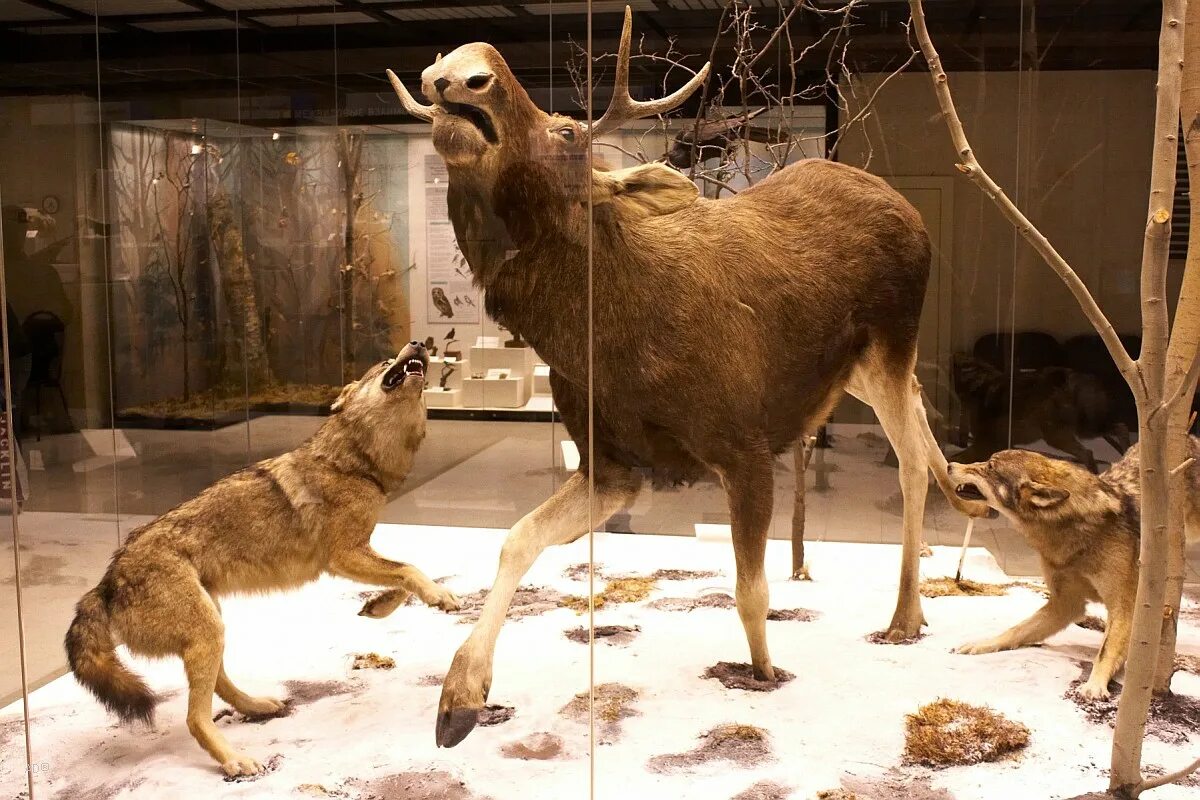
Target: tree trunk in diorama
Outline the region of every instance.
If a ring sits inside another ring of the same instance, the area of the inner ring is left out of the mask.
[[[255,391],[271,383],[273,378],[266,352],[261,319],[252,276],[247,263],[241,228],[236,222],[231,199],[225,189],[220,189],[208,202],[208,220],[211,238],[215,247],[223,294],[231,321],[235,346],[225,348],[224,378],[241,383],[243,379],[248,390]]]
[[[1171,476],[1170,494],[1171,498],[1168,533],[1169,545],[1162,631],[1154,683],[1155,694],[1169,694],[1175,663],[1178,620],[1186,569],[1186,547],[1184,521],[1188,488],[1184,471]],[[1187,258],[1167,355],[1167,369],[1170,376],[1183,377],[1190,367],[1188,354],[1195,352],[1200,344],[1200,202],[1190,202],[1189,207],[1189,222]],[[1180,112],[1190,187],[1200,187],[1200,3],[1188,3],[1184,30],[1183,70],[1180,97]],[[1172,409],[1168,422],[1167,463],[1172,465],[1182,464],[1188,457],[1188,436],[1192,403],[1185,400]],[[1185,398],[1189,400],[1195,395],[1196,381],[1191,379],[1183,388]]]
[[[795,480],[793,514],[791,536],[792,560],[792,580],[809,580],[810,576],[805,563],[806,490],[807,469],[813,452],[815,439],[804,435],[796,444],[793,451]]]
[[[928,33],[921,0],[910,0],[915,34],[928,63],[938,102],[959,156],[957,168],[979,186],[1070,289],[1084,313],[1100,335],[1135,397],[1139,422],[1141,492],[1140,571],[1126,673],[1114,731],[1109,792],[1116,797],[1136,797],[1146,790],[1183,777],[1200,766],[1200,761],[1162,778],[1143,780],[1141,773],[1141,748],[1160,655],[1168,564],[1169,476],[1187,462],[1169,462],[1170,420],[1184,404],[1200,370],[1196,347],[1196,318],[1200,313],[1194,291],[1183,296],[1176,316],[1178,336],[1171,340],[1166,292],[1171,212],[1173,204],[1183,62],[1184,0],[1166,0],[1163,5],[1149,204],[1141,264],[1142,352],[1134,362],[1078,275],[979,164],[963,131],[939,57]],[[1200,279],[1193,270],[1183,280],[1190,287]],[[1176,358],[1168,371],[1168,345],[1174,345]],[[1174,660],[1174,651],[1160,656]]]
[[[357,266],[355,250],[357,214],[362,205],[363,197],[360,185],[360,172],[363,137],[342,130],[337,134],[339,164],[342,174],[345,219],[343,237],[343,257],[340,269],[340,301],[342,352],[342,378],[344,382],[352,381],[359,374],[356,365],[356,331],[362,322],[356,319],[355,284]]]

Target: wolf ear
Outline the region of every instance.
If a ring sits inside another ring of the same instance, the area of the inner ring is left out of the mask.
[[[349,398],[358,387],[360,382],[355,381],[345,385],[330,407],[330,414],[336,414],[342,411]]]
[[[593,202],[598,205],[611,202],[618,214],[637,218],[670,214],[692,205],[698,196],[698,190],[695,184],[680,172],[661,163],[652,162],[625,169],[609,171],[593,170]]]
[[[1066,490],[1035,482],[1030,482],[1021,487],[1030,505],[1040,508],[1051,508],[1060,504],[1069,498],[1070,493]]]

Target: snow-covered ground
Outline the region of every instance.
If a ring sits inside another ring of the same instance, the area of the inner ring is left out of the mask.
[[[1069,797],[1105,786],[1111,730],[1090,721],[1063,693],[1098,646],[1102,634],[1074,626],[1041,647],[985,656],[955,656],[953,646],[1000,630],[1034,611],[1043,598],[1020,587],[1001,597],[925,599],[929,635],[913,645],[872,645],[864,637],[889,621],[900,554],[897,545],[811,543],[812,583],[788,582],[790,552],[786,540],[768,543],[772,609],[807,608],[820,613],[814,622],[768,622],[773,661],[797,677],[774,693],[730,690],[700,674],[715,662],[747,659],[741,624],[734,609],[657,610],[653,600],[733,591],[732,554],[727,543],[671,537],[596,534],[593,549],[605,575],[645,575],[661,568],[719,571],[717,578],[660,582],[647,601],[598,610],[595,624],[640,626],[640,632],[626,645],[597,644],[594,655],[595,683],[619,683],[636,691],[628,717],[606,730],[590,762],[588,726],[561,711],[589,682],[589,649],[563,636],[588,620],[565,608],[510,621],[499,639],[490,702],[515,707],[511,721],[478,729],[456,749],[438,750],[432,736],[441,676],[469,628],[460,618],[412,605],[381,621],[356,616],[364,586],[329,578],[290,594],[224,600],[227,672],[248,693],[299,696],[293,715],[256,725],[225,718],[219,724],[235,747],[275,767],[255,782],[229,783],[186,731],[184,681],[179,661],[131,661],[165,695],[155,731],[120,729],[68,674],[31,695],[35,797],[74,800],[343,797],[353,800],[555,800],[586,797],[594,776],[596,798],[731,798],[757,784],[757,798],[806,798],[846,782],[864,798],[1047,799]],[[1031,729],[1030,746],[1014,759],[936,771],[902,765],[904,715],[939,696],[990,706]],[[380,525],[374,541],[381,553],[416,564],[463,595],[489,586],[503,534],[492,530]],[[703,733],[725,722],[753,725],[768,731],[769,756],[755,765],[721,760],[672,772],[658,756],[692,751]],[[21,797],[26,784],[19,702],[0,711],[0,798]],[[563,576],[565,568],[588,560],[588,539],[546,552],[524,584],[584,595],[587,583]],[[1147,739],[1145,762],[1173,769],[1196,756],[1199,732],[1183,745]],[[965,576],[982,581],[1007,581],[986,550],[971,550]],[[939,548],[921,563],[924,576],[953,575],[957,550]],[[393,670],[350,670],[354,654],[372,652],[396,659]],[[1200,632],[1194,612],[1183,624],[1181,653],[1200,654]],[[1153,793],[1162,800],[1196,798],[1197,788],[1169,787]],[[1176,690],[1200,697],[1200,677],[1180,673]],[[550,759],[514,758],[532,750]]]

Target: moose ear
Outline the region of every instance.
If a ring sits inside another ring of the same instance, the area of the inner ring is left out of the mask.
[[[330,407],[330,414],[336,414],[342,411],[346,403],[359,385],[358,380],[345,385]]]
[[[1031,506],[1042,508],[1052,508],[1062,503],[1070,497],[1070,493],[1066,490],[1035,482],[1029,482],[1021,488]]]
[[[625,169],[606,172],[593,170],[594,201],[597,205],[611,202],[618,214],[625,216],[644,217],[670,214],[692,205],[698,196],[698,190],[695,184],[680,172],[659,162],[652,162]]]

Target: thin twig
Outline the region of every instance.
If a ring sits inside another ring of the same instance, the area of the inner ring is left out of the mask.
[[[1146,791],[1163,786],[1168,784],[1177,782],[1191,774],[1200,770],[1200,759],[1198,759],[1182,769],[1175,772],[1160,776],[1156,778],[1144,780],[1136,786],[1133,795],[1136,796]]]

